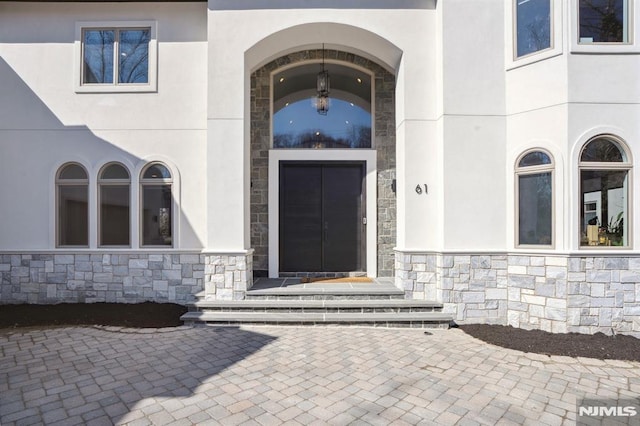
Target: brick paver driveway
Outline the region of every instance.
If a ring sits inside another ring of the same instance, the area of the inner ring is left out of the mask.
[[[235,328],[185,328],[142,331],[110,328],[61,328],[42,330],[0,331],[0,425],[25,424],[174,424],[178,425],[201,424],[392,424],[575,424],[576,397],[595,396],[613,398],[636,397],[640,392],[640,363],[552,357],[524,353],[490,346],[457,330],[433,330],[431,335],[415,329],[256,327]]]

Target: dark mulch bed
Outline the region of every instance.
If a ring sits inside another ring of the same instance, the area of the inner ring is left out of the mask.
[[[11,305],[0,305],[0,328],[31,327],[84,325],[94,325],[117,326],[139,328],[150,328],[173,327],[183,325],[180,316],[187,312],[187,308],[179,304],[145,302],[136,304],[102,303],[38,305],[25,304]]]
[[[537,330],[523,330],[508,326],[492,325],[469,325],[459,326],[464,332],[485,342],[502,347],[520,351],[548,355],[553,355],[573,357],[586,357],[600,359],[610,359],[636,361],[640,361],[640,339],[626,335],[618,335],[610,336],[600,333],[590,335],[574,333],[560,334],[555,334]]]

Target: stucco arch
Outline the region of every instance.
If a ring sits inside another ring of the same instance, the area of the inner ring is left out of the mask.
[[[325,49],[341,51],[354,54],[377,63],[391,73],[396,75],[402,58],[402,50],[390,41],[376,34],[365,29],[350,25],[330,22],[315,22],[292,26],[273,33],[257,42],[245,52],[245,67],[249,74],[279,57],[283,57],[292,53],[306,50],[321,49],[323,44]]]

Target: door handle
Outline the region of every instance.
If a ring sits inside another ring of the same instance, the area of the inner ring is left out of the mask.
[[[329,224],[326,220],[324,223],[323,236],[324,243],[328,241],[328,234]]]

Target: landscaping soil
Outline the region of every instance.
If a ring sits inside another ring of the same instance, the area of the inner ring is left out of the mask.
[[[187,307],[178,304],[146,302],[137,304],[104,303],[36,305],[29,304],[7,305],[0,305],[0,328],[65,326],[94,325],[130,327],[135,328],[152,328],[175,327],[183,324],[179,317],[187,311]]]
[[[29,304],[9,305],[0,305],[0,329],[12,329],[26,327],[44,328],[66,326],[116,326],[134,328],[160,328],[181,326],[180,316],[187,312],[187,307],[178,304],[145,302],[138,304],[101,303],[77,304],[33,305]],[[640,340],[631,336],[620,335],[608,336],[601,333],[590,335],[573,333],[555,334],[537,330],[526,330],[497,325],[469,325],[460,325],[461,330],[470,335],[489,344],[520,351],[548,355],[636,361],[640,362]]]
[[[459,325],[464,332],[483,341],[494,345],[520,351],[548,355],[575,357],[584,357],[600,359],[609,359],[635,361],[640,361],[640,339],[626,335],[616,335],[608,336],[602,333],[591,335],[574,333],[556,334],[538,330],[526,330],[514,328],[510,326],[492,325],[470,325]]]

